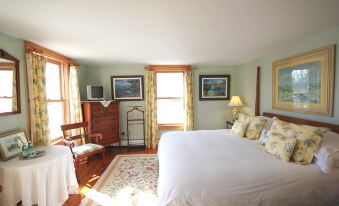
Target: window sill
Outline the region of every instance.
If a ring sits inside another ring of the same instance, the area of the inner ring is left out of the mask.
[[[162,131],[165,130],[183,130],[184,128],[183,124],[158,124],[158,130]]]

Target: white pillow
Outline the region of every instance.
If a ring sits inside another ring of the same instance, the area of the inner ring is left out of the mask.
[[[325,173],[330,173],[333,169],[338,168],[339,168],[339,134],[329,131],[324,136],[320,147],[318,151],[316,152],[315,157],[315,162],[321,170]]]
[[[262,117],[266,120],[265,123],[264,129],[267,131],[270,131],[271,129],[271,127],[273,123],[273,118],[262,116],[260,117]]]
[[[258,143],[263,145],[267,143],[269,137],[271,132],[270,130],[267,130],[264,128],[261,133],[260,136],[260,137],[257,142],[258,142]]]

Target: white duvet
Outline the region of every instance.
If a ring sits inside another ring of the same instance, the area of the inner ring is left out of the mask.
[[[228,130],[211,130],[207,131],[179,132],[171,132],[163,134],[160,141],[158,151],[160,167],[158,189],[159,205],[174,205],[182,206],[186,205],[199,206],[222,205],[226,206],[261,205],[279,206],[284,205],[339,205],[339,169],[329,174],[323,174],[315,164],[307,165],[301,165],[285,162],[267,153],[257,142],[231,134]]]

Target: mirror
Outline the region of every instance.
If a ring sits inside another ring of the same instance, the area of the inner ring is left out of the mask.
[[[21,112],[20,101],[20,97],[19,64],[19,60],[12,56],[0,48],[0,115],[17,114]]]

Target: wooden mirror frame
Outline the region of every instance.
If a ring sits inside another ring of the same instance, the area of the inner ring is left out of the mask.
[[[10,112],[6,112],[0,113],[0,116],[15,114],[17,114],[21,113],[21,109],[20,92],[20,81],[19,64],[19,60],[14,57],[2,49],[0,49],[0,58],[1,58],[12,61],[15,63],[16,82],[16,87],[17,105],[17,110],[15,111]]]

